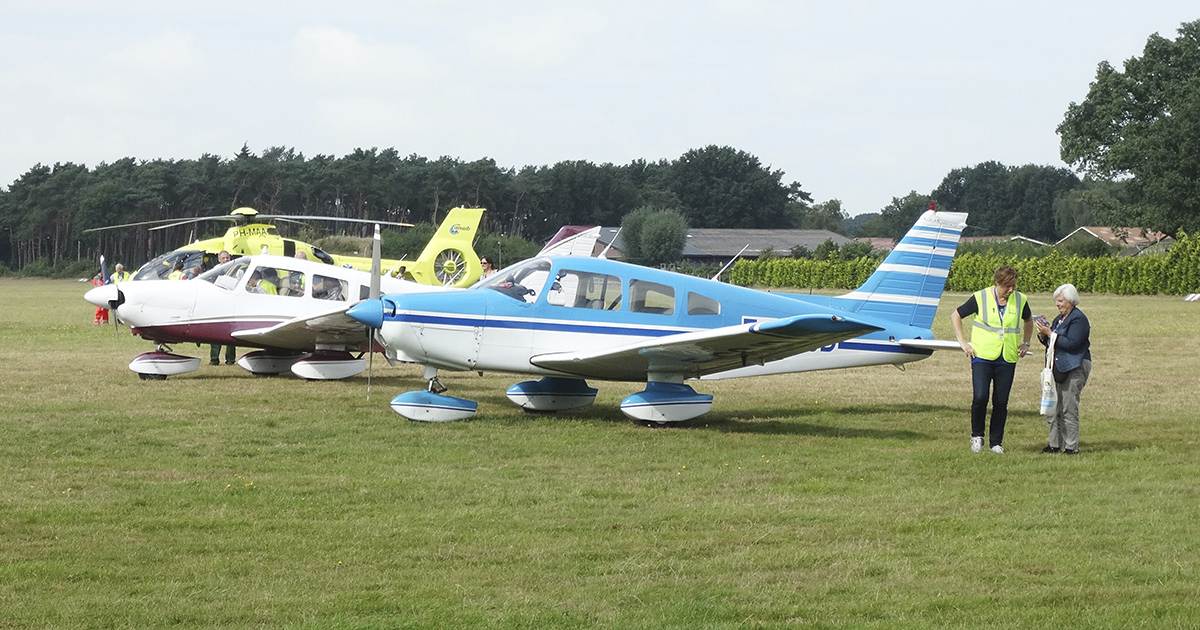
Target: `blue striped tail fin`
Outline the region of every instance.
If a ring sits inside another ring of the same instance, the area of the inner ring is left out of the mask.
[[[892,321],[924,329],[931,328],[961,234],[966,225],[967,213],[938,212],[931,210],[924,213],[862,286],[838,299],[858,302],[847,305],[847,309],[862,314],[876,315]]]

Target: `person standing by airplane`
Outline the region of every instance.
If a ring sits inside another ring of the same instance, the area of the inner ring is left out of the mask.
[[[1028,355],[1033,328],[1032,315],[1025,295],[1016,291],[1017,270],[1005,264],[994,271],[994,286],[977,291],[950,316],[959,345],[971,361],[973,392],[971,411],[971,451],[982,452],[986,416],[990,389],[992,412],[989,440],[990,451],[997,453],[1004,453],[1002,444],[1007,416],[1007,405],[1014,378],[1017,360]],[[969,344],[964,335],[962,321],[973,316]]]
[[[480,257],[480,261],[483,271],[481,278],[489,278],[497,272],[489,258],[485,256],[486,257]]]
[[[99,325],[103,324],[107,325],[109,321],[109,309],[99,306],[95,308],[94,325]],[[106,284],[104,280],[103,269],[100,269],[95,275],[92,280],[94,287],[102,286]]]
[[[122,263],[115,264],[113,275],[112,273],[110,277],[110,283],[114,283],[128,281],[132,275],[128,272],[125,272]]]
[[[1057,403],[1053,414],[1047,416],[1048,428],[1048,444],[1041,452],[1048,453],[1078,454],[1079,426],[1078,409],[1082,390],[1088,379],[1092,365],[1090,350],[1090,322],[1083,312],[1078,309],[1079,295],[1074,285],[1068,283],[1057,288],[1053,295],[1060,314],[1048,325],[1038,322],[1039,341],[1047,347],[1047,352],[1053,352],[1053,372],[1057,397]]]
[[[168,276],[168,280],[186,280],[188,275],[183,271],[184,263],[182,259],[177,261],[172,272]]]
[[[210,344],[210,363],[215,366],[220,364],[221,344]],[[231,365],[235,363],[236,353],[236,346],[225,346],[225,361],[226,365]],[[218,254],[217,259],[218,265],[226,263],[231,260],[231,256],[227,250],[221,250]]]

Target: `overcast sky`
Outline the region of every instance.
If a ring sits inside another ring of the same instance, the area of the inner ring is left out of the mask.
[[[192,159],[206,153],[232,158],[245,143],[256,154],[271,146],[292,147],[306,156],[342,156],[359,147],[395,148],[401,153],[472,160],[489,157],[502,166],[549,165],[566,159],[625,164],[635,159],[675,159],[688,150],[716,143],[747,151],[822,201],[837,198],[851,215],[878,211],[899,195],[931,192],[950,170],[987,161],[1062,166],[1055,130],[1070,102],[1082,100],[1101,60],[1120,63],[1140,54],[1150,33],[1174,39],[1180,23],[1200,19],[1200,4],[1179,1],[935,2],[764,0],[625,1],[513,0],[492,3],[445,0],[175,2],[0,0],[0,187],[6,187],[38,163],[76,162],[90,167],[120,159]]]

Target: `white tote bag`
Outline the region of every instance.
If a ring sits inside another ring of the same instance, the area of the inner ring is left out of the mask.
[[[1054,347],[1057,336],[1057,332],[1052,332],[1050,338],[1046,355],[1046,363],[1041,375],[1042,383],[1042,394],[1039,412],[1043,415],[1048,416],[1054,414],[1057,401],[1057,396],[1052,367],[1053,367]]]

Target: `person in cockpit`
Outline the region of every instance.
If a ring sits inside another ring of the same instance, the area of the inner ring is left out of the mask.
[[[278,290],[276,285],[272,282],[266,279],[260,269],[255,269],[252,273],[247,285],[248,292],[263,294],[278,295]]]

